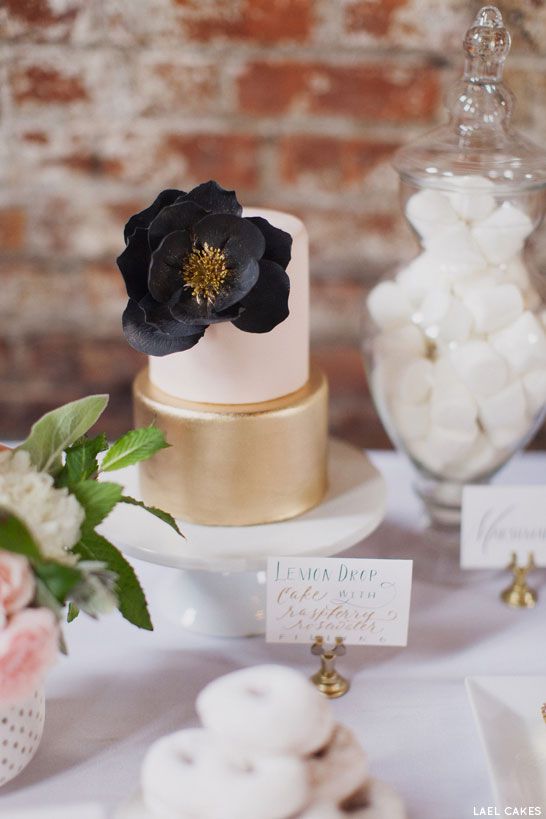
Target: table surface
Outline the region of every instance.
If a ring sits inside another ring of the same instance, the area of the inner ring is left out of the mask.
[[[544,674],[544,632],[546,599],[534,610],[513,611],[499,603],[499,591],[507,584],[507,574],[488,572],[462,574],[457,570],[453,550],[426,528],[412,492],[410,467],[394,453],[371,453],[386,479],[390,495],[387,520],[368,540],[349,551],[347,555],[414,559],[414,583],[408,648],[350,648],[340,667],[353,681],[350,693],[332,704],[337,718],[352,727],[369,754],[372,773],[395,786],[406,800],[410,817],[417,819],[463,819],[474,815],[474,807],[494,804],[484,758],[465,693],[464,680],[466,675]],[[286,663],[308,674],[316,669],[316,661],[301,646],[265,645],[263,638],[223,639],[193,635],[165,621],[161,613],[161,592],[172,570],[134,561],[150,601],[156,629],[152,634],[134,629],[116,614],[99,623],[82,617],[65,629],[70,655],[60,660],[48,678],[46,728],[38,754],[28,768],[0,793],[0,816],[7,819],[15,809],[99,801],[110,817],[114,808],[137,788],[141,760],[148,745],[160,735],[197,723],[193,705],[197,692],[212,679],[240,667],[269,662]],[[542,483],[546,474],[546,453],[528,453],[513,461],[498,480],[503,483]]]

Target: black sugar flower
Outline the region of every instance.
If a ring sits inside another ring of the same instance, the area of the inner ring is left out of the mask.
[[[124,331],[130,345],[150,355],[160,356],[189,349],[201,339],[210,324],[229,321],[243,331],[255,333],[269,332],[288,316],[289,279],[286,270],[291,254],[292,237],[260,217],[245,218],[234,191],[223,190],[216,182],[211,181],[198,186],[188,193],[176,190],[164,190],[149,207],[130,218],[125,228],[126,248],[117,261],[126,285],[129,301],[123,316]]]

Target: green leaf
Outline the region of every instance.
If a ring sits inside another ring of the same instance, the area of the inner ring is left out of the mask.
[[[65,448],[73,444],[93,426],[105,409],[109,400],[109,395],[94,395],[64,405],[46,414],[33,425],[29,437],[19,448],[28,451],[32,461],[38,470],[56,474],[62,468],[61,454]]]
[[[45,562],[34,563],[34,571],[51,594],[61,605],[65,604],[68,596],[72,589],[82,580],[82,573],[75,568],[51,561],[43,561]]]
[[[80,612],[78,607],[75,603],[71,602],[69,604],[67,616],[67,622],[70,623],[75,620],[78,616]]]
[[[91,439],[84,437],[65,450],[66,457],[65,464],[56,477],[55,483],[56,487],[69,487],[77,483],[94,477],[98,471],[97,454],[108,449],[107,436],[103,433]]]
[[[42,556],[40,550],[31,533],[24,523],[15,515],[8,511],[0,509],[0,549],[22,555],[32,560],[41,560]]]
[[[185,538],[184,534],[180,530],[176,521],[172,515],[156,507],[148,506],[143,502],[129,496],[122,495],[121,502],[140,507],[144,509],[161,520],[175,530],[181,537]]]
[[[86,515],[84,523],[84,529],[92,530],[103,521],[121,499],[122,495],[122,486],[116,483],[91,480],[85,480],[71,487],[72,492],[83,507]]]
[[[82,535],[80,542],[73,549],[85,560],[97,560],[105,563],[117,576],[117,593],[119,601],[119,609],[124,618],[140,628],[153,630],[145,596],[134,570],[115,546],[103,537],[95,532],[85,531]]]
[[[130,430],[113,444],[103,459],[101,466],[101,471],[112,471],[132,465],[149,458],[158,451],[169,446],[162,431],[155,427],[150,427]]]
[[[49,608],[59,620],[62,616],[63,612],[63,606],[61,606],[55,596],[50,591],[40,578],[36,577],[36,583],[35,602],[37,606]]]

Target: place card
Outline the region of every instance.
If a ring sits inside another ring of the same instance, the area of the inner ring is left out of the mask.
[[[266,638],[267,642],[303,643],[311,644],[319,634],[328,644],[341,636],[347,645],[403,646],[407,645],[412,578],[412,561],[364,558],[281,558],[268,558],[267,571],[267,611]]]
[[[477,486],[465,486],[463,492],[461,538],[461,568],[506,568],[514,551],[520,562],[526,563],[530,552],[534,553],[535,563],[539,566],[546,566],[546,486]]]

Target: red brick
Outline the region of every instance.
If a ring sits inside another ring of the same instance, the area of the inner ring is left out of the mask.
[[[76,8],[70,8],[64,12],[55,13],[50,6],[47,0],[3,0],[2,5],[9,15],[17,19],[26,25],[31,26],[46,26],[62,22],[68,22],[73,21],[78,12]]]
[[[49,143],[49,138],[47,134],[42,131],[37,130],[33,131],[28,131],[24,132],[22,136],[23,140],[30,143],[40,144],[44,145]]]
[[[60,165],[77,172],[93,177],[120,177],[123,172],[124,166],[120,158],[106,157],[102,156],[99,152],[89,152],[81,151],[67,154],[58,160],[53,160],[43,163],[46,165]]]
[[[197,12],[197,16],[186,21],[185,27],[188,34],[194,39],[201,41],[209,41],[217,37],[276,44],[285,41],[302,42],[309,37],[313,24],[313,0],[245,0],[236,8],[231,0],[219,0],[211,7],[206,7],[204,12],[200,10],[201,0],[191,0],[182,4]]]
[[[359,139],[340,139],[333,137],[325,137],[305,135],[296,135],[283,138],[280,142],[279,147],[282,178],[289,184],[295,184],[309,180],[318,188],[337,192],[347,188],[361,185],[368,173],[391,156],[396,147],[392,144]]]
[[[180,179],[186,185],[199,183],[208,179],[215,179],[225,187],[251,189],[257,185],[258,177],[258,138],[247,134],[219,135],[203,133],[189,135],[172,133],[165,136],[156,158],[158,163],[177,157],[182,163],[180,170]]]
[[[358,0],[345,7],[345,21],[348,31],[360,32],[364,31],[374,35],[384,36],[389,33],[390,26],[393,21],[393,16],[397,10],[407,4],[407,0]]]
[[[93,389],[99,389],[108,391],[111,387],[118,387],[122,384],[129,385],[137,372],[145,364],[146,358],[131,348],[122,335],[120,329],[119,338],[102,340],[84,340],[79,346],[78,352],[79,364],[79,373],[83,382]]]
[[[242,111],[254,115],[300,114],[304,113],[341,115],[359,119],[399,122],[430,119],[436,113],[440,97],[437,71],[429,66],[398,65],[392,62],[379,65],[361,65],[347,66],[285,62],[255,62],[249,64],[239,79],[239,98]]]
[[[0,251],[10,251],[21,250],[24,246],[26,235],[27,216],[25,209],[14,207],[0,208]]]
[[[88,100],[88,93],[80,77],[74,74],[64,73],[52,67],[46,67],[39,65],[28,65],[30,66],[16,68],[12,73],[11,78],[13,96],[16,103],[21,105],[29,102],[33,103],[64,104]]]
[[[219,110],[220,90],[220,75],[219,66],[200,61],[191,61],[174,57],[169,59],[155,57],[147,58],[145,54],[138,60],[135,77],[139,91],[137,102],[140,112],[145,115],[170,114],[174,111],[181,111],[195,113],[209,113]]]

